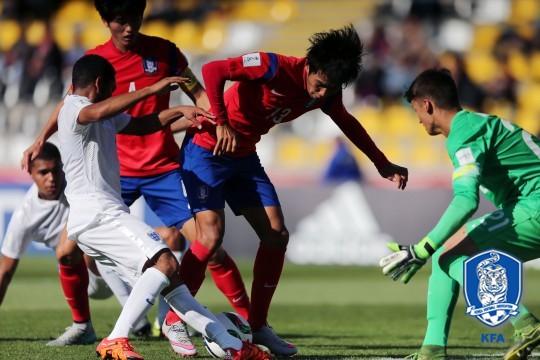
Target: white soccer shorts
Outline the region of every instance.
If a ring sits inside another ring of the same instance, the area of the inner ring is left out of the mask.
[[[161,250],[168,247],[155,231],[145,223],[136,217],[128,213],[123,213],[118,216],[107,215],[101,218],[98,223],[94,224],[78,235],[77,242],[82,250],[101,264],[112,268],[122,280],[133,286],[141,275],[145,263]]]

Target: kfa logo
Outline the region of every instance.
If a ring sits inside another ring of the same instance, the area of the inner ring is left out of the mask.
[[[473,256],[464,262],[464,293],[467,306],[466,313],[473,316],[486,325],[492,327],[500,325],[510,317],[518,314],[517,310],[522,294],[522,263],[517,259],[506,253],[491,249]]]
[[[198,193],[197,195],[200,200],[206,200],[209,196],[209,187],[206,185],[200,185],[198,188]]]
[[[146,73],[150,75],[154,74],[158,69],[158,64],[156,60],[152,57],[142,58],[142,63],[145,74]]]

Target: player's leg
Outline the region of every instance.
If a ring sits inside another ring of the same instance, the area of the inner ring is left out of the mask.
[[[273,354],[280,355],[293,355],[297,353],[296,346],[280,338],[268,324],[267,320],[269,308],[275,291],[278,285],[285,259],[285,253],[289,235],[284,223],[283,214],[280,206],[269,206],[267,207],[243,208],[242,213],[258,235],[260,242],[254,264],[251,297],[251,306],[248,320],[253,331],[253,342],[268,347]]]
[[[149,206],[164,223],[171,229],[180,228],[183,238],[177,231],[176,236],[165,234],[173,241],[164,240],[171,249],[178,248],[184,249],[184,244],[179,244],[180,240],[185,241],[184,237],[193,242],[196,238],[196,226],[183,188],[180,170],[175,170],[167,173],[142,179],[141,191]],[[208,267],[217,286],[228,299],[235,310],[242,316],[247,316],[249,305],[249,301],[241,275],[236,265],[232,259],[222,248],[218,248],[208,262]]]
[[[440,267],[439,262],[439,258],[445,247],[441,247],[432,257],[432,272],[429,281],[427,300],[427,320],[428,322],[426,332],[422,346],[417,355],[419,359],[446,359],[446,346],[453,314],[459,293],[459,283],[446,274]]]
[[[536,211],[538,203],[531,207],[527,200],[509,209],[504,209],[475,220],[467,224],[468,234],[462,241],[456,244],[451,244],[441,257],[440,262],[442,269],[461,284],[463,280],[463,263],[468,256],[490,248],[494,248],[511,254],[524,262],[538,258],[540,254],[540,237],[538,236],[540,224]],[[519,314],[512,322],[515,327],[516,333],[521,340],[511,347],[505,355],[505,359],[517,359],[526,358],[532,349],[540,343],[540,323],[525,307],[521,305]]]
[[[72,313],[73,324],[62,334],[56,339],[46,344],[49,346],[60,346],[80,344],[88,344],[93,343],[96,339],[96,335],[90,319],[90,312],[88,294],[88,271],[83,258],[83,253],[74,241],[67,240],[67,231],[64,229],[61,234],[59,243],[56,249],[56,254],[58,262],[60,280],[64,294]]]

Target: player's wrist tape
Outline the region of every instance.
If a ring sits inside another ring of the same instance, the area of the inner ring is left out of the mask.
[[[435,253],[436,249],[432,241],[427,237],[423,238],[419,243],[414,245],[413,249],[417,256],[422,259],[427,259],[433,255]]]

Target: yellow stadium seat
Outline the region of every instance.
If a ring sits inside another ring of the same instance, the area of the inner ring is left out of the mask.
[[[499,65],[497,62],[489,53],[483,52],[473,51],[475,52],[468,53],[465,58],[465,65],[467,72],[473,81],[479,84],[485,83],[493,79],[495,75],[499,70]]]
[[[40,44],[43,40],[45,35],[45,23],[42,21],[32,21],[26,29],[25,34],[26,41],[31,45],[36,46]]]
[[[100,20],[99,15],[92,5],[93,2],[75,0],[73,1],[68,1],[64,2],[64,4],[55,15],[53,20],[58,21],[64,23],[85,23],[88,21],[98,19]]]
[[[500,26],[496,25],[488,24],[490,25],[479,25],[475,27],[474,33],[474,37],[472,45],[472,48],[481,51],[490,51],[495,43],[495,42],[501,31]]]
[[[517,24],[536,20],[540,9],[540,3],[536,0],[516,0],[512,2],[512,9],[510,19],[511,22]]]
[[[520,90],[518,96],[519,109],[526,111],[526,112],[531,111],[540,110],[540,84],[536,83],[530,83],[528,84],[524,84]]]
[[[528,79],[530,76],[530,64],[529,59],[527,59],[523,53],[518,51],[512,51],[508,59],[509,70],[511,75],[518,80],[521,81]]]
[[[21,35],[21,30],[20,26],[16,21],[12,20],[2,20],[0,23],[0,32],[3,36],[0,36],[0,51],[5,52],[9,50],[19,39]]]
[[[177,23],[172,27],[171,32],[169,39],[175,43],[181,50],[190,51],[198,50],[201,46],[201,30],[197,24],[193,21],[186,20]]]
[[[530,61],[530,75],[532,80],[536,81],[540,81],[540,51],[536,51],[531,54]]]
[[[202,38],[202,45],[204,49],[212,51],[217,49],[223,45],[225,39],[226,33],[226,26],[225,21],[221,17],[215,16],[211,16],[203,23]]]
[[[108,41],[111,36],[108,28],[100,22],[95,22],[94,21],[85,23],[81,34],[81,38],[82,44],[84,48],[89,49],[93,48],[98,45],[102,44]]]
[[[151,36],[155,36],[167,39],[170,37],[171,31],[169,25],[163,21],[157,20],[150,21],[143,23],[140,31],[145,34]]]

